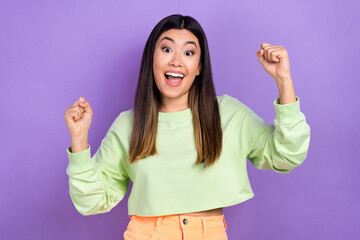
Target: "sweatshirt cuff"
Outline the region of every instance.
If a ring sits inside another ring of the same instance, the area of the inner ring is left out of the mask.
[[[299,97],[296,96],[296,102],[285,104],[280,104],[280,98],[275,99],[274,102],[273,102],[276,113],[276,120],[280,123],[289,123],[294,121],[294,119],[297,119],[302,116],[300,109],[300,101]]]
[[[74,153],[71,152],[71,146],[66,149],[67,154],[69,159],[69,167],[72,168],[79,169],[83,169],[87,167],[91,167],[92,166],[91,159],[91,148],[89,144],[87,149],[80,152]]]

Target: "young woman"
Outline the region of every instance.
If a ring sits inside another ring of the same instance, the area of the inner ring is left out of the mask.
[[[226,224],[222,209],[242,202],[254,197],[246,171],[246,158],[259,169],[271,169],[280,173],[288,173],[303,162],[307,154],[310,137],[310,128],[300,108],[299,98],[295,95],[290,73],[289,59],[286,50],[282,47],[263,43],[256,53],[264,70],[274,78],[279,90],[279,97],[274,102],[276,117],[273,125],[269,125],[253,111],[238,100],[228,95],[216,96],[213,83],[209,51],[206,36],[200,24],[193,18],[176,14],[164,18],[155,26],[148,39],[143,53],[135,100],[134,108],[120,113],[111,126],[92,159],[88,142],[88,133],[91,123],[92,111],[89,103],[82,97],[67,109],[65,113],[66,123],[71,135],[71,146],[66,149],[69,160],[68,170],[70,195],[76,209],[83,215],[90,215],[108,212],[122,200],[128,189],[130,179],[133,183],[128,202],[128,213],[131,220],[124,234],[125,240],[143,239],[227,239]]]

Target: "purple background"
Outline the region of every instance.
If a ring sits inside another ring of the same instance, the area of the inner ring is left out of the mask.
[[[249,178],[256,197],[245,202],[224,209],[229,239],[300,239],[354,239],[360,235],[359,182],[359,91],[359,47],[360,5],[358,1],[294,1],[284,0],[239,2],[235,1],[128,1],[28,1],[1,0],[0,5],[0,105],[1,196],[0,233],[4,239],[121,239],[129,221],[127,213],[127,201],[131,188],[121,202],[109,213],[84,217],[77,212],[70,199],[66,171],[68,161],[65,149],[70,145],[70,136],[63,117],[66,109],[82,95],[89,101],[94,112],[89,139],[93,155],[116,116],[122,111],[132,108],[142,52],[146,41],[154,25],[167,15],[178,13],[195,17],[203,27],[208,37],[215,84],[217,95],[228,94],[237,98],[251,108],[268,123],[272,124],[275,117],[273,100],[279,96],[275,80],[263,70],[255,53],[263,42],[285,47],[289,54],[295,93],[300,98],[301,108],[311,128],[310,148],[305,162],[288,175],[258,170],[248,161]]]

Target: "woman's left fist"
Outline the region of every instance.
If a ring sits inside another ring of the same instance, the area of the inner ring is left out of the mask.
[[[275,46],[265,43],[261,43],[261,49],[256,52],[260,62],[265,71],[269,74],[276,80],[277,84],[279,84],[278,80],[279,81],[284,81],[291,78],[290,70],[290,66],[288,54],[286,49],[281,46]]]

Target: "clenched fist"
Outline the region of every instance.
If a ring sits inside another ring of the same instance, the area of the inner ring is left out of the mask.
[[[65,118],[67,126],[68,129],[72,138],[76,138],[87,137],[88,133],[91,123],[92,119],[92,115],[93,113],[91,108],[89,102],[85,101],[85,98],[81,97],[75,102],[75,103],[68,107],[68,108],[65,112]]]
[[[256,52],[260,62],[265,71],[270,75],[276,80],[279,86],[280,81],[286,79],[291,79],[290,68],[289,58],[287,50],[284,47],[280,46],[271,45],[267,43],[261,43],[261,49]]]

